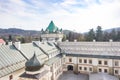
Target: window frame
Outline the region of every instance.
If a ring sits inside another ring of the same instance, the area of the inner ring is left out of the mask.
[[[104,61],[104,65],[108,65],[108,61]]]
[[[90,64],[92,64],[92,60],[90,58],[89,63]]]
[[[84,63],[87,63],[87,59],[84,59]]]
[[[119,66],[119,61],[116,61],[114,62],[114,66]],[[117,64],[115,63],[117,62]]]
[[[79,67],[79,70],[82,70],[82,67]]]
[[[72,62],[72,58],[69,58],[69,62]]]
[[[99,59],[98,64],[101,65],[102,63],[101,59],[100,61]]]
[[[114,74],[118,75],[119,74],[119,70],[115,70],[114,69]],[[115,72],[117,71],[117,73]]]
[[[84,71],[87,71],[87,67],[84,67]]]
[[[82,59],[79,59],[79,63],[82,63]]]
[[[102,72],[102,69],[100,68],[97,70],[100,72]]]
[[[108,73],[108,69],[104,69],[104,73]]]

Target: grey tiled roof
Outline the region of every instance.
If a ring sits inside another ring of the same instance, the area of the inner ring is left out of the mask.
[[[24,67],[25,62],[26,60],[21,54],[19,51],[17,51],[15,47],[11,45],[10,46],[8,45],[3,45],[1,46],[0,47],[0,77],[4,76],[17,70]]]
[[[41,42],[40,45],[37,45],[40,47],[49,55],[54,52],[57,51],[58,51],[58,50],[54,44],[55,43],[49,42],[50,43],[46,42]]]
[[[70,54],[78,54],[93,55],[100,55],[103,56],[101,55],[110,56],[120,56],[120,42],[60,42],[59,45],[63,52]]]
[[[74,54],[76,53],[72,54],[66,53],[66,56],[78,57],[82,57],[93,58],[97,58],[110,59],[120,59],[120,56],[115,56],[103,55],[97,55],[85,54]]]
[[[49,66],[50,66],[58,60],[62,58],[62,56],[60,54],[48,60],[45,64]]]
[[[25,44],[21,44],[21,49],[20,49],[23,54],[29,59],[33,56],[34,52],[35,52],[38,59],[41,63],[45,63],[43,62],[46,61],[48,59],[47,55],[44,54],[37,46],[32,43],[27,43]]]
[[[21,44],[20,51],[15,48],[15,46],[11,45],[1,45],[0,48],[0,77],[4,76],[11,73],[24,67],[25,67],[26,58],[25,58],[26,56],[29,60],[33,55],[35,51],[37,58],[42,65],[45,61],[49,60],[48,59],[48,56],[41,51],[38,46],[37,46],[32,43],[27,43],[25,44]],[[42,42],[39,46],[43,49],[49,54],[57,50],[58,50],[54,45],[53,43],[47,44],[49,43],[44,43],[43,45]]]

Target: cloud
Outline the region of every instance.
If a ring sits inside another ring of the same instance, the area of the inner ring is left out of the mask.
[[[58,0],[50,0],[52,1],[44,0],[0,0],[0,26],[4,26],[13,27],[14,24],[15,26],[20,28],[27,29],[41,30],[41,28],[43,28],[47,27],[51,19],[52,20],[53,20],[58,27],[65,29],[75,30],[80,32],[84,32],[87,31],[92,28],[96,28],[99,25],[103,27],[103,29],[106,29],[112,27],[116,27],[120,26],[120,22],[119,24],[120,18],[120,1],[118,0]]]

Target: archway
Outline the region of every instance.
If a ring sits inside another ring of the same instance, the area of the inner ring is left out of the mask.
[[[68,71],[72,70],[71,71],[73,70],[73,66],[72,65],[68,65],[67,70],[68,68]]]

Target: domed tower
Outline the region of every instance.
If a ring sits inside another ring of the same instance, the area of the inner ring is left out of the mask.
[[[51,74],[53,73],[49,72],[51,71],[45,68],[47,67],[43,66],[43,64],[39,62],[39,59],[38,61],[36,54],[35,56],[35,52],[33,56],[33,57],[28,60],[25,64],[25,72],[21,75],[20,75],[18,80],[44,80],[42,79],[47,80],[51,80],[50,77],[51,79]]]
[[[40,69],[43,65],[39,62],[35,54],[35,52],[33,56],[33,57],[25,63],[25,68],[26,66],[25,70],[28,71],[32,71],[32,72],[40,70]]]
[[[62,41],[63,36],[62,29],[60,29],[56,26],[55,25],[53,21],[52,20],[48,26],[45,31],[41,31],[43,32],[41,35],[42,41]]]

